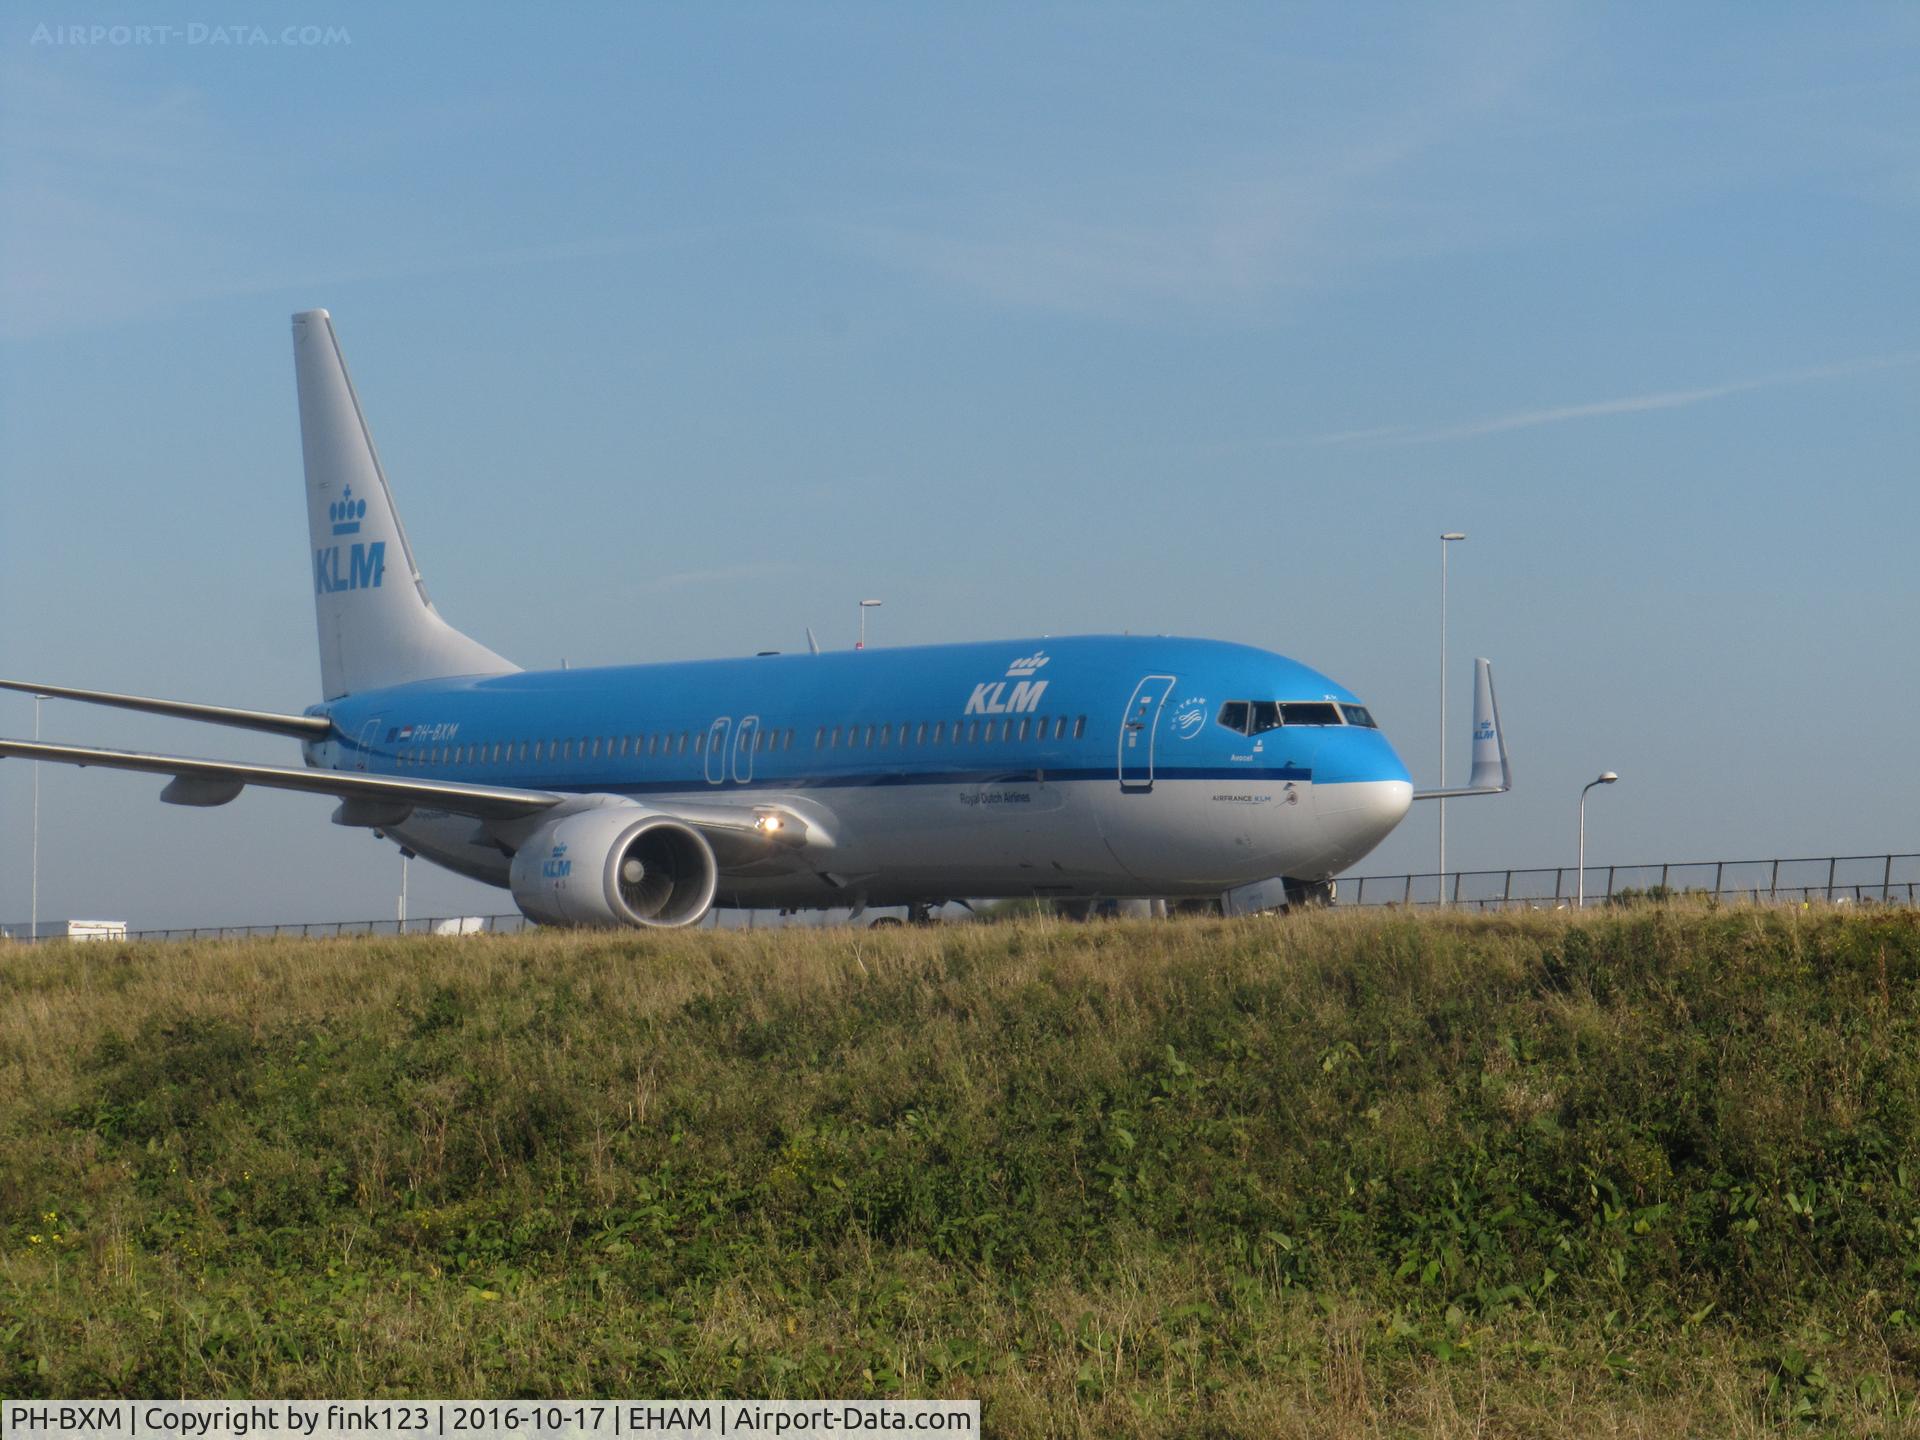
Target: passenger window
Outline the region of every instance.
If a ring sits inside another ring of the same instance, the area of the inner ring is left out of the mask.
[[[1076,718],[1073,733],[1073,738],[1079,739],[1084,737],[1086,722],[1086,717],[1083,715]]]
[[[793,747],[795,736],[795,732],[794,728],[788,727],[785,732],[783,749],[790,751]]]
[[[1018,739],[1023,742],[1029,738],[1029,729],[1031,722],[1028,718],[1023,718],[1020,722],[1019,726]]]
[[[1340,724],[1338,712],[1334,704],[1323,702],[1285,702],[1279,706],[1284,723],[1291,725],[1310,725],[1323,726]]]
[[[830,731],[828,741],[828,749],[836,748],[839,746],[841,735],[840,727],[836,726]]]
[[[882,748],[889,747],[891,734],[891,724],[884,724],[879,727],[878,745]]]
[[[968,744],[977,743],[979,736],[979,721],[970,721],[967,726],[966,739]]]
[[[824,725],[817,728],[814,747],[817,751],[825,747],[826,728]]]
[[[932,735],[932,743],[936,745],[944,744],[945,738],[945,723],[941,721],[934,724]]]
[[[704,753],[704,747],[706,736],[706,732],[700,732],[694,736],[693,743],[693,750],[695,754],[700,754]]]

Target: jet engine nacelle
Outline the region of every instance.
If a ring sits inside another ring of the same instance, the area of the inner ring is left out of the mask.
[[[513,855],[509,880],[514,900],[524,914],[541,924],[598,927],[677,927],[696,923],[710,910],[717,881],[717,865],[705,837],[683,822],[632,804],[616,804],[562,816],[539,828]]]

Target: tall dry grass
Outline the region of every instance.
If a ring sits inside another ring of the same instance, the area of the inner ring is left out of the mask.
[[[1920,1290],[1920,934],[1912,914],[1671,910],[1478,917],[1326,912],[1286,920],[1073,926],[275,941],[0,951],[0,1388],[11,1394],[978,1394],[996,1434],[1754,1434],[1812,1422],[1854,1433],[1912,1433]]]

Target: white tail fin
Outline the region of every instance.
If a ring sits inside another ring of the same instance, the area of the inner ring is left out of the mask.
[[[1416,791],[1413,798],[1419,800],[1505,793],[1511,789],[1512,781],[1505,740],[1494,691],[1490,662],[1483,657],[1475,661],[1475,685],[1472,738],[1472,768],[1466,787]]]
[[[447,624],[429,601],[345,365],[328,312],[316,310],[295,314],[292,323],[324,698],[444,676],[508,673],[519,668]]]

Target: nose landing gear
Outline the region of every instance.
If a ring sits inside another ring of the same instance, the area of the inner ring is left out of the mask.
[[[1322,908],[1332,906],[1336,898],[1336,882],[1332,880],[1307,881],[1290,878],[1282,878],[1288,910],[1307,908]]]

